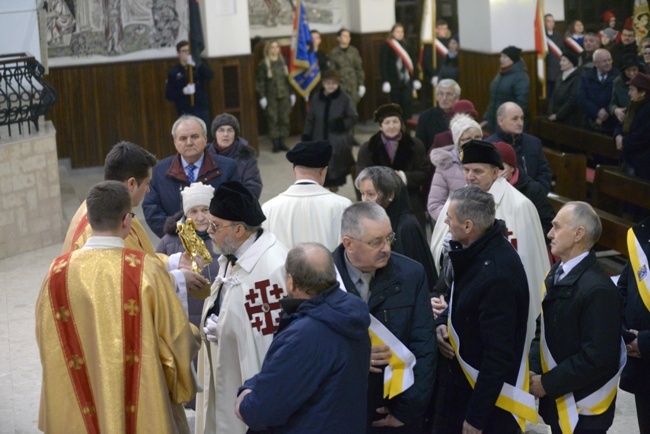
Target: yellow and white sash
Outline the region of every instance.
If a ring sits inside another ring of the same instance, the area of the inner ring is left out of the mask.
[[[504,383],[497,399],[495,406],[511,413],[517,422],[521,430],[524,431],[526,420],[537,423],[537,412],[535,402],[535,397],[529,393],[529,380],[528,351],[524,348],[518,372],[516,385],[512,385]],[[452,315],[452,304],[453,297],[454,285],[452,282],[451,296],[450,294],[448,325],[449,339],[461,368],[472,388],[474,388],[480,372],[464,361],[460,353],[460,342],[459,337],[453,326]]]
[[[372,346],[390,346],[391,356],[388,366],[384,369],[384,398],[388,397],[390,399],[406,390],[414,384],[414,368],[416,361],[414,354],[378,320],[372,315],[370,315],[371,323],[369,328],[369,332]]]
[[[650,274],[648,268],[648,260],[645,253],[638,240],[632,228],[629,228],[627,236],[627,243],[631,266],[633,270],[639,292],[645,306],[648,311],[650,311]]]
[[[619,369],[617,373],[599,389],[579,401],[576,402],[573,393],[568,393],[561,397],[555,400],[558,412],[559,424],[563,434],[572,434],[579,420],[579,414],[590,416],[602,414],[610,407],[616,395],[617,391],[618,381],[627,359],[627,352],[623,341],[621,338]],[[550,352],[545,337],[545,330],[544,317],[542,313],[541,318],[542,322],[540,346],[541,346],[541,361],[543,374],[555,368],[557,364]]]

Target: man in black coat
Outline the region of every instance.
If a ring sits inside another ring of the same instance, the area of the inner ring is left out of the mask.
[[[495,219],[495,205],[493,196],[476,186],[466,186],[452,193],[446,217],[451,235],[449,258],[453,267],[454,279],[449,306],[436,320],[437,341],[441,354],[450,359],[451,371],[445,399],[445,410],[449,417],[448,433],[476,432],[500,434],[519,433],[520,427],[511,413],[496,404],[504,383],[515,386],[522,383],[527,374],[524,363],[529,300],[527,278],[521,261],[516,251],[504,236],[505,226],[503,221]],[[535,402],[533,397],[527,394],[527,404],[534,414]],[[470,384],[467,373],[472,368],[478,371]]]
[[[612,67],[619,70],[622,64],[622,59],[625,54],[630,53],[634,54],[636,57],[638,54],[638,46],[636,42],[635,33],[634,29],[630,27],[627,27],[622,30],[620,41],[613,45],[610,50],[612,58]]]
[[[452,113],[452,109],[455,103],[459,101],[461,94],[461,89],[457,82],[451,79],[444,79],[439,82],[436,88],[436,97],[437,105],[421,113],[419,117],[415,135],[424,145],[426,150],[430,150],[433,145],[434,141],[436,135],[449,129],[449,123]]]
[[[612,68],[612,55],[605,49],[599,49],[594,52],[593,57],[594,68],[585,70],[582,80],[578,98],[579,104],[586,118],[585,125],[587,129],[609,135],[614,129],[618,122],[615,116],[610,116],[608,109],[612,94],[614,80],[620,75],[619,69]]]
[[[496,112],[498,127],[497,132],[485,140],[492,143],[501,141],[512,145],[516,153],[518,165],[521,171],[543,186],[547,194],[551,190],[552,172],[543,151],[541,140],[534,136],[523,132],[524,128],[524,112],[520,106],[513,102],[506,102],[499,107]]]
[[[431,397],[435,375],[436,346],[433,317],[428,294],[428,282],[422,265],[404,256],[390,252],[394,236],[389,219],[383,207],[371,202],[359,202],[348,207],[342,216],[341,231],[342,243],[333,253],[335,263],[347,291],[366,300],[371,314],[411,351],[417,360],[414,369],[414,385],[391,399],[384,398],[383,386],[384,370],[390,359],[390,348],[383,346],[372,346],[368,391],[368,433],[419,433],[425,410]]]
[[[555,25],[555,21],[552,14],[545,14],[545,30],[549,48],[545,60],[546,90],[546,99],[550,100],[555,88],[555,84],[561,77],[560,64],[560,60],[564,46],[562,34],[554,31]],[[550,49],[552,45],[554,49]]]
[[[635,395],[639,432],[644,433],[650,432],[650,297],[648,297],[648,288],[650,284],[648,277],[648,258],[650,251],[650,218],[631,228],[633,239],[628,239],[628,250],[633,260],[629,260],[621,273],[617,286],[624,303],[624,312],[623,337],[627,345],[628,360],[622,373],[620,383],[620,388]],[[643,284],[639,287],[637,277]]]
[[[602,229],[599,217],[590,205],[584,202],[569,202],[563,206],[553,221],[553,227],[548,235],[551,240],[551,250],[554,256],[561,258],[561,262],[552,267],[545,281],[546,294],[542,304],[542,321],[531,346],[530,361],[531,378],[530,391],[540,399],[539,411],[545,422],[551,426],[553,434],[568,432],[559,427],[570,425],[569,417],[577,422],[572,433],[605,434],[613,421],[615,409],[615,395],[619,370],[625,362],[625,353],[621,341],[621,302],[615,286],[608,275],[597,265],[595,253],[590,250],[598,240]],[[565,401],[568,411],[561,414],[570,416],[559,418],[557,399],[566,399],[570,393],[577,404],[572,405],[570,400]]]

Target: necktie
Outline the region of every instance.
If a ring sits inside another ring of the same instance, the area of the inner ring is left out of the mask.
[[[231,267],[234,266],[237,261],[237,257],[233,254],[226,254],[225,256],[228,260],[229,263]]]
[[[194,164],[190,164],[186,166],[186,170],[187,176],[189,180],[190,184],[195,182],[194,169],[195,171],[196,167]]]
[[[562,266],[559,266],[556,271],[554,277],[554,284],[556,284],[560,281],[560,277],[563,273],[563,269]]]
[[[372,273],[363,273],[359,280],[359,284],[358,288],[360,296],[364,301],[368,302],[370,295],[370,282],[372,278]]]

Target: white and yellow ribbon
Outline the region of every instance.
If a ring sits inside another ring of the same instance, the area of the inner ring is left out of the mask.
[[[635,234],[632,227],[628,230],[627,239],[628,251],[630,259],[630,263],[633,270],[639,292],[645,306],[648,311],[650,311],[650,273],[648,267],[648,259]]]
[[[511,413],[523,432],[525,429],[525,421],[527,420],[537,424],[538,419],[534,396],[529,393],[529,381],[528,352],[524,347],[522,354],[516,382],[514,386],[504,382],[496,402],[495,406]],[[454,284],[452,284],[449,306],[448,328],[449,340],[454,350],[457,359],[461,368],[472,388],[474,388],[480,372],[464,361],[460,353],[460,342],[459,337],[453,326],[452,315],[452,302],[453,298]]]
[[[615,398],[617,391],[618,381],[627,359],[627,351],[623,340],[621,340],[619,367],[618,373],[600,388],[591,394],[585,397],[576,403],[573,393],[568,393],[560,397],[555,400],[558,412],[558,419],[561,430],[563,434],[572,434],[579,420],[579,414],[589,416],[602,414],[607,410]],[[545,329],[544,314],[542,310],[541,316],[540,347],[541,362],[543,374],[558,366],[550,352],[545,337]],[[546,287],[544,282],[543,286],[544,298],[546,295]]]
[[[369,332],[372,346],[386,346],[390,347],[391,355],[390,360],[384,371],[384,397],[390,399],[406,390],[414,384],[414,368],[416,361],[414,354],[378,320],[374,316],[370,315],[371,323],[369,328]]]

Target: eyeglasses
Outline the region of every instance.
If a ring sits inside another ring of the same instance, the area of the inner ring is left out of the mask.
[[[373,249],[377,249],[381,248],[385,244],[392,245],[396,239],[396,234],[392,231],[386,238],[382,238],[376,239],[370,242],[368,242],[358,239],[350,237],[352,239],[360,242],[367,245]]]
[[[133,218],[134,218],[136,214],[133,212],[129,212],[127,213],[126,213],[124,217],[126,217],[126,215],[130,215],[132,219]]]
[[[207,221],[209,222],[209,226],[208,230],[210,230],[210,229],[215,232],[217,232],[224,228],[225,228],[238,225],[238,223],[234,223],[229,225],[224,225],[222,226],[218,225],[211,221]]]

